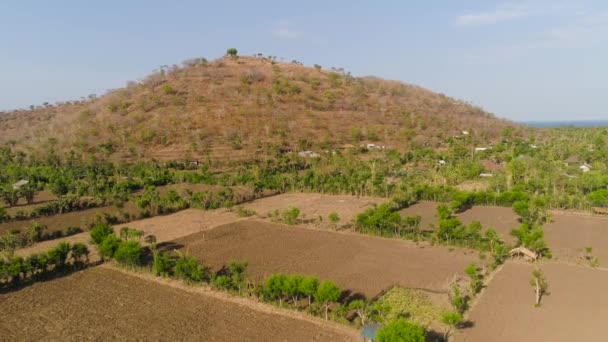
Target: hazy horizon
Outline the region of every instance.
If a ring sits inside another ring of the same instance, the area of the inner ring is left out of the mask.
[[[576,2],[543,0],[442,2],[406,4],[398,1],[386,1],[374,6],[341,1],[331,3],[316,1],[294,4],[275,1],[218,3],[187,1],[172,3],[139,0],[126,3],[114,1],[93,4],[68,1],[45,3],[27,1],[6,3],[0,15],[0,39],[3,53],[0,57],[0,70],[5,80],[0,86],[0,111],[74,99],[124,86],[129,81],[140,80],[162,65],[172,65],[194,57],[218,58],[229,47],[236,47],[241,55],[260,53],[298,60],[307,65],[320,64],[325,68],[341,67],[357,76],[371,75],[413,84],[469,102],[501,117],[517,121],[598,120],[607,117],[604,95],[608,69],[604,67],[608,52],[608,3],[590,0]]]

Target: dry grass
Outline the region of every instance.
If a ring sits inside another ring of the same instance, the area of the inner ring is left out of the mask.
[[[44,107],[0,115],[0,143],[15,141],[19,147],[32,146],[43,150],[50,147],[60,150],[74,149],[82,153],[110,153],[115,158],[131,159],[146,158],[166,159],[217,157],[237,159],[250,159],[260,147],[266,152],[273,146],[304,146],[306,141],[318,149],[321,142],[330,147],[353,142],[352,130],[361,130],[361,140],[380,143],[402,149],[425,145],[439,147],[445,138],[460,134],[461,130],[470,130],[472,139],[487,141],[499,137],[501,129],[514,124],[496,118],[478,108],[416,86],[372,78],[354,78],[346,74],[318,70],[294,64],[276,63],[260,58],[240,57],[236,59],[224,58],[208,64],[191,65],[148,77],[143,83],[135,82],[98,99]]]

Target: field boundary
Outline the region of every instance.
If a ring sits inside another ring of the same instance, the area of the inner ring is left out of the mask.
[[[227,293],[216,291],[206,286],[199,286],[189,285],[180,280],[157,277],[152,274],[139,270],[128,270],[109,263],[105,263],[97,267],[109,269],[126,275],[147,281],[153,282],[191,293],[203,295],[242,306],[259,312],[281,316],[300,320],[315,324],[317,326],[329,328],[337,332],[347,335],[354,340],[359,338],[358,331],[345,325],[315,317],[302,312],[279,308],[272,305],[240,297],[233,296]]]

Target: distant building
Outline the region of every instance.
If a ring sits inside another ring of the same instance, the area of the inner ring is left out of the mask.
[[[583,164],[579,166],[579,168],[581,171],[581,172],[585,173],[590,171],[591,170],[591,166],[589,164],[585,163],[583,163]]]
[[[29,183],[29,181],[25,180],[20,180],[12,185],[13,190],[18,190],[23,186]]]
[[[302,151],[298,153],[300,156],[310,158],[316,158],[321,156],[319,154],[312,151]]]

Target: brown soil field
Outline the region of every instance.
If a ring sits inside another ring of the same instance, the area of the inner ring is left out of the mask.
[[[468,263],[478,261],[478,253],[461,249],[453,249],[423,245],[418,246],[412,242],[360,235],[353,233],[344,233],[295,227],[252,220],[247,220],[217,227],[209,231],[195,234],[173,241],[179,245],[183,245],[185,250],[203,263],[217,270],[231,261],[238,260],[246,260],[249,264],[246,276],[259,281],[274,273],[295,273],[317,276],[321,279],[333,280],[340,287],[370,298],[393,285],[443,292],[447,290],[449,280],[462,272]]]
[[[24,198],[20,198],[18,204],[15,206],[6,208],[8,214],[12,216],[16,214],[16,213],[20,211],[29,212],[35,207],[48,202],[57,200],[57,197],[48,191],[40,191],[35,194],[33,203],[28,205]],[[5,203],[0,202],[0,205],[5,205]]]
[[[245,341],[354,341],[357,332],[310,318],[298,319],[296,314],[282,313],[277,309],[242,300],[219,297],[190,290],[185,286],[170,286],[161,282],[149,280],[106,267],[96,267],[58,279],[35,284],[15,292],[0,295],[0,339],[8,341],[26,340],[67,341],[96,340],[132,340]]]
[[[107,213],[123,219],[122,213],[126,212],[132,215],[136,215],[140,212],[135,204],[131,202],[127,202],[123,208],[112,206],[99,207],[50,216],[42,217],[20,221],[13,221],[0,224],[0,234],[4,234],[10,229],[19,229],[24,232],[28,230],[34,222],[47,226],[47,232],[61,231],[71,227],[78,227],[83,228],[94,222],[95,217],[99,214]]]
[[[508,242],[513,242],[514,238],[510,235],[510,231],[520,225],[515,214],[511,208],[488,206],[476,206],[463,212],[456,214],[456,217],[460,219],[463,223],[468,224],[475,220],[480,221],[484,229],[491,227],[495,229],[500,236]],[[411,216],[418,215],[422,216],[421,227],[428,230],[431,225],[438,226],[438,221],[436,211],[438,203],[427,201],[422,201],[400,211],[402,216]]]
[[[489,228],[494,228],[502,239],[509,243],[515,242],[517,240],[509,234],[513,228],[517,228],[521,224],[518,220],[518,216],[513,211],[510,207],[480,206],[476,206],[458,214],[457,217],[464,223],[468,224],[475,220],[480,221],[484,229]]]
[[[329,224],[328,215],[334,211],[340,216],[339,226],[348,223],[369,206],[387,201],[385,198],[371,197],[359,197],[344,195],[327,195],[312,193],[288,193],[259,199],[243,205],[245,208],[256,211],[260,215],[264,216],[268,213],[277,209],[282,210],[291,207],[296,207],[300,209],[300,217],[303,221],[317,219],[322,215],[324,224]]]
[[[586,215],[556,211],[551,213],[553,221],[544,226],[546,241],[554,256],[559,259],[570,262],[577,262],[584,248],[591,246],[593,249],[593,255],[598,257],[601,265],[606,265],[608,262],[608,217],[604,216]]]
[[[540,307],[534,308],[534,292],[529,283],[534,266],[530,264],[516,263],[509,262],[501,269],[481,295],[479,302],[473,308],[469,318],[473,322],[473,326],[463,330],[457,337],[458,341],[600,341],[605,333],[605,319],[608,315],[608,297],[603,294],[608,286],[608,271],[564,264],[548,263],[541,266],[549,285],[549,295],[543,297]]]
[[[424,230],[430,230],[431,225],[437,226],[438,222],[436,211],[437,203],[428,201],[421,201],[401,210],[400,213],[403,217],[414,216],[418,215],[421,216],[421,221],[420,228]]]
[[[240,218],[235,214],[222,209],[206,211],[195,209],[188,209],[173,214],[134,221],[127,223],[113,226],[117,235],[121,227],[128,227],[143,230],[146,235],[152,234],[156,236],[159,243],[169,241],[231,222],[238,221]],[[17,250],[17,254],[23,256],[46,250],[56,245],[61,241],[72,243],[81,242],[88,243],[90,239],[89,232],[83,232],[75,235],[59,239],[44,241],[29,247]],[[91,259],[95,259],[94,255]]]

